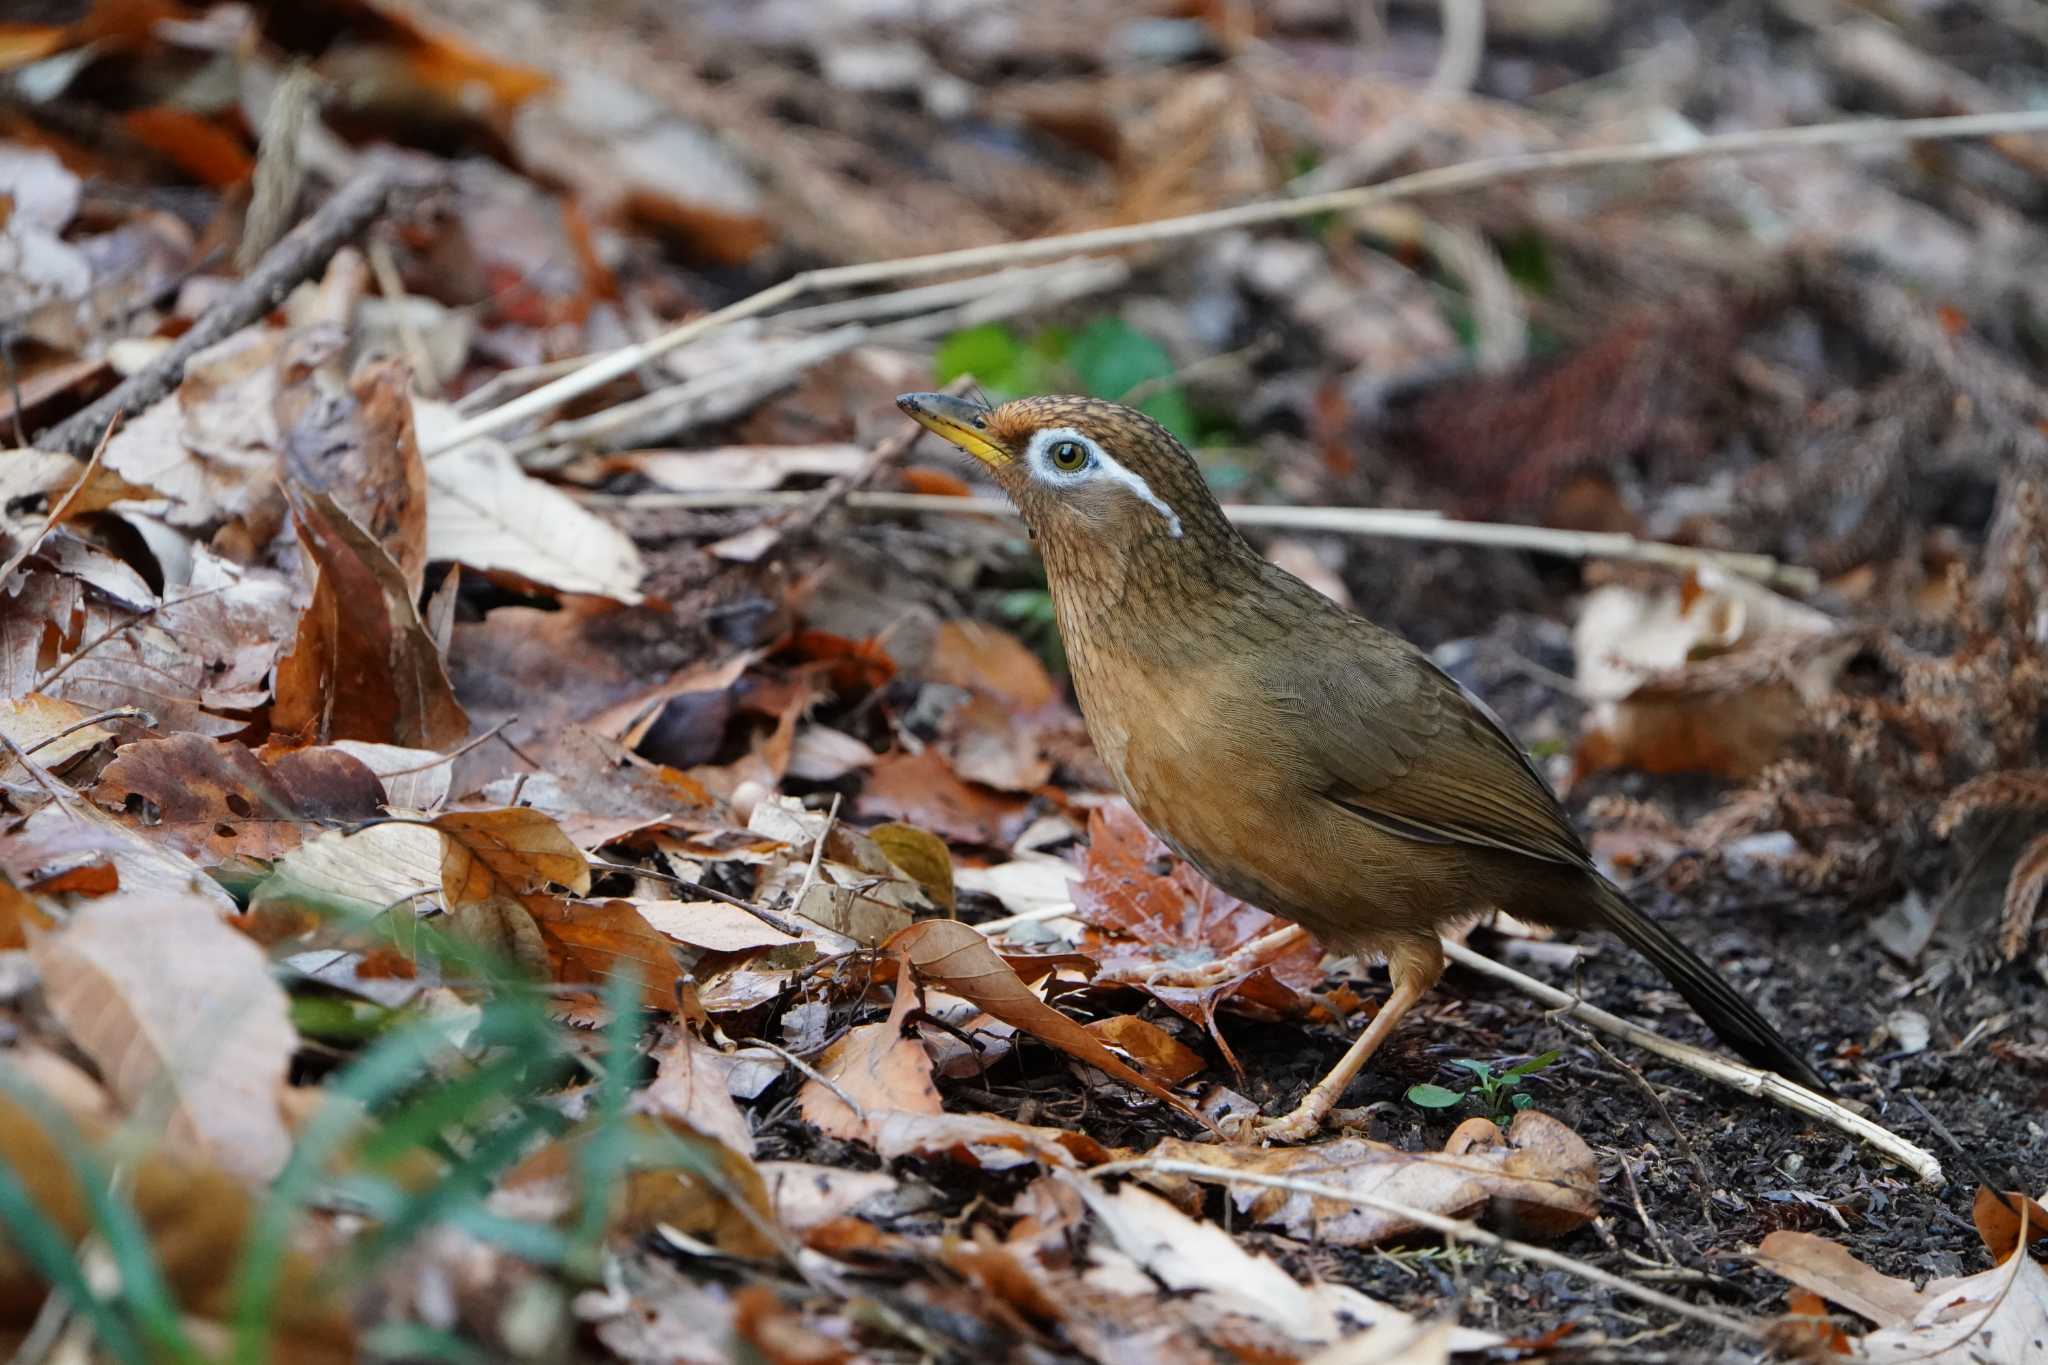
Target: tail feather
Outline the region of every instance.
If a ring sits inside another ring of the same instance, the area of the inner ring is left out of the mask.
[[[1601,880],[1598,907],[1601,924],[1654,963],[1719,1038],[1744,1059],[1826,1096],[1834,1093],[1812,1065],[1725,980],[1661,925],[1645,916],[1618,889]]]

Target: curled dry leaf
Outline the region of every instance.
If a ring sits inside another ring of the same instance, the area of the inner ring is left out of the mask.
[[[216,864],[237,856],[267,860],[298,846],[310,827],[360,821],[376,816],[386,803],[383,785],[361,760],[331,747],[260,753],[239,744],[180,733],[161,739],[144,739],[122,747],[90,792],[93,799],[108,810],[123,811],[152,837],[164,839],[184,853]]]
[[[857,814],[899,820],[959,842],[999,847],[1007,845],[1029,820],[1029,807],[1023,799],[971,785],[961,780],[935,750],[929,748],[917,754],[893,753],[878,758],[855,806]]]
[[[442,888],[445,904],[451,908],[502,893],[517,895],[538,891],[551,882],[581,895],[590,891],[591,877],[588,861],[553,818],[542,812],[522,807],[505,808],[443,812],[424,823],[443,835]]]
[[[882,946],[905,960],[920,981],[968,999],[996,1017],[1192,1117],[1207,1123],[1186,1101],[1117,1058],[1088,1029],[1048,1006],[994,950],[978,930],[955,921],[927,920],[903,929]]]
[[[1830,618],[1747,580],[1704,568],[1679,585],[1652,594],[1616,584],[1589,593],[1572,632],[1578,692],[1591,704],[1575,765],[1579,774],[1625,765],[1653,772],[1705,771],[1732,777],[1748,777],[1783,756],[1787,745],[1805,724],[1806,703],[1825,694],[1854,647],[1828,639],[1837,629]]]
[[[1979,1228],[1989,1247],[2014,1245],[1993,1268],[1969,1276],[1937,1278],[1921,1284],[1883,1274],[1855,1259],[1847,1250],[1819,1235],[1787,1231],[1770,1233],[1757,1248],[1756,1259],[1767,1269],[1875,1323],[1879,1329],[1854,1342],[1855,1359],[1894,1365],[2026,1365],[2041,1359],[2041,1344],[2048,1339],[2048,1272],[2017,1244],[2021,1219],[2010,1209],[1987,1214],[1984,1203],[1999,1204],[1988,1191],[1979,1191]],[[2007,1201],[2025,1211],[2027,1240],[2037,1237],[2042,1208],[2039,1202],[2018,1194]]]
[[[182,899],[197,898],[224,915],[233,915],[238,909],[232,896],[190,858],[122,826],[90,805],[64,806],[53,803],[38,810],[0,841],[0,867],[19,888],[45,894],[105,895],[116,890]]]
[[[1093,929],[1083,944],[1101,963],[1100,980],[1134,985],[1207,1031],[1234,1072],[1243,1072],[1216,1022],[1216,1009],[1227,1000],[1236,1009],[1270,1018],[1315,1017],[1327,1011],[1308,992],[1323,981],[1320,947],[1305,937],[1249,975],[1202,988],[1175,987],[1154,983],[1162,968],[1195,966],[1225,956],[1285,922],[1216,888],[1156,838],[1125,802],[1117,801],[1098,808],[1089,817],[1089,845],[1080,879],[1071,885],[1076,914]]]
[[[676,1025],[669,1040],[651,1053],[657,1067],[653,1081],[635,1096],[634,1103],[648,1111],[678,1119],[735,1152],[750,1157],[755,1153],[755,1139],[746,1119],[728,1091],[723,1056],[688,1026]]]
[[[1410,1321],[1401,1311],[1344,1286],[1326,1282],[1304,1287],[1272,1259],[1246,1249],[1229,1231],[1212,1223],[1196,1221],[1156,1194],[1130,1183],[1111,1194],[1088,1182],[1075,1181],[1107,1245],[1090,1249],[1095,1264],[1086,1277],[1090,1283],[1134,1293],[1142,1285],[1164,1286],[1172,1295],[1204,1297],[1214,1308],[1267,1325],[1294,1342],[1318,1345],[1352,1335],[1357,1324]],[[1482,1350],[1500,1341],[1489,1333],[1456,1329],[1452,1344],[1456,1350]]]
[[[428,462],[427,554],[431,560],[458,562],[466,567],[568,592],[600,595],[628,604],[639,603],[643,563],[631,540],[564,493],[526,474],[503,445],[489,440],[473,442]]]
[[[1159,1026],[1137,1016],[1126,1014],[1092,1022],[1085,1027],[1104,1042],[1121,1049],[1149,1073],[1169,1084],[1179,1084],[1200,1072],[1206,1065],[1202,1057]]]
[[[267,1181],[281,1169],[292,1144],[277,1102],[297,1040],[285,998],[260,950],[226,923],[212,903],[199,899],[133,891],[85,903],[59,933],[34,936],[29,949],[45,984],[50,1008],[78,1045],[91,1056],[124,1106],[134,1113],[148,1113],[152,1104],[169,1100],[167,1135],[176,1146],[250,1182]]]
[[[675,1118],[643,1114],[627,1116],[628,1138],[638,1153],[622,1180],[608,1187],[607,1236],[622,1242],[667,1226],[737,1257],[766,1258],[777,1253],[773,1212],[762,1176],[752,1160]],[[503,1216],[566,1221],[576,1216],[583,1183],[576,1177],[581,1146],[590,1140],[596,1123],[591,1120],[566,1136],[543,1147],[508,1173],[490,1202]]]
[[[20,749],[31,752],[32,761],[51,772],[60,772],[70,763],[99,744],[112,739],[114,733],[100,724],[80,724],[95,713],[73,702],[35,693],[20,696],[0,698],[0,731]],[[0,781],[21,782],[28,778],[10,750],[0,754]]]
[[[825,1050],[814,1067],[831,1085],[809,1078],[798,1093],[799,1112],[823,1132],[844,1140],[877,1143],[882,1119],[893,1113],[938,1115],[943,1106],[932,1080],[930,1059],[916,1037],[907,1031],[904,1024],[917,996],[907,981],[900,981],[890,1015],[882,1022],[856,1026]]]
[[[951,855],[944,841],[932,833],[901,822],[888,822],[868,829],[866,833],[893,865],[915,880],[932,902],[951,916],[957,911]]]
[[[1598,1169],[1593,1153],[1569,1127],[1540,1111],[1524,1110],[1505,1134],[1487,1118],[1471,1119],[1455,1130],[1442,1153],[1414,1153],[1360,1139],[1342,1138],[1297,1148],[1252,1149],[1193,1145],[1169,1138],[1152,1155],[1310,1181],[1457,1219],[1484,1214],[1522,1237],[1557,1237],[1587,1223],[1598,1211]],[[1418,1226],[1397,1214],[1294,1192],[1246,1187],[1229,1192],[1241,1217],[1303,1240],[1331,1246],[1374,1246],[1413,1232]],[[1180,1189],[1179,1183],[1154,1180],[1165,1188]]]
[[[890,1161],[902,1156],[945,1157],[993,1172],[1033,1163],[1062,1167],[1099,1165],[1111,1159],[1109,1151],[1087,1134],[1057,1128],[1027,1125],[987,1114],[919,1113],[900,1110],[876,1116],[872,1126],[877,1153]]]
[[[420,618],[402,570],[381,544],[327,494],[306,492],[290,488],[294,524],[317,573],[312,601],[300,618],[291,651],[278,661],[273,726],[305,740],[351,739],[441,751],[457,745],[469,732],[469,720],[456,698],[440,653]]]
[[[643,1007],[674,1013],[684,1004],[677,990],[681,975],[673,945],[642,918],[630,902],[623,900],[561,900],[552,897],[530,896],[520,898],[530,912],[549,953],[555,979],[567,982],[603,984],[630,967],[639,982]]]

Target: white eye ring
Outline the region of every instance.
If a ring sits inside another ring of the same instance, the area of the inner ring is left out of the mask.
[[[1182,524],[1172,507],[1154,492],[1145,479],[1109,455],[1098,443],[1074,428],[1048,427],[1033,433],[1026,447],[1025,459],[1035,478],[1058,487],[1072,487],[1100,478],[1122,484],[1166,521],[1169,536],[1177,541],[1183,535]],[[1070,446],[1083,453],[1079,463],[1059,464],[1061,456],[1071,461]]]

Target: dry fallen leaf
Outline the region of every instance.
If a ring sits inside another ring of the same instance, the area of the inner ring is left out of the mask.
[[[588,861],[551,816],[522,806],[492,809],[447,811],[424,822],[443,836],[442,889],[445,904],[451,908],[498,894],[520,895],[539,891],[551,882],[581,895],[590,891],[591,877]]]
[[[831,1085],[808,1079],[798,1094],[798,1107],[804,1118],[831,1137],[875,1143],[882,1118],[895,1112],[930,1115],[941,1114],[943,1106],[931,1076],[931,1062],[919,1040],[904,1027],[917,995],[907,981],[899,981],[895,1001],[885,1021],[856,1026],[825,1050],[814,1067]]]
[[[292,489],[292,513],[301,543],[317,568],[313,599],[300,619],[291,651],[278,661],[273,725],[306,741],[350,739],[443,751],[465,739],[471,724],[454,694],[441,654],[422,623],[402,570],[381,545],[327,494]]]
[[[386,801],[383,785],[361,760],[331,747],[263,753],[235,743],[180,733],[161,739],[146,739],[123,746],[92,789],[91,797],[108,810],[123,811],[152,837],[165,839],[185,854],[217,864],[235,856],[267,859],[294,848],[319,826],[362,821],[378,815]]]
[[[751,1158],[755,1151],[755,1139],[746,1119],[727,1090],[721,1055],[686,1025],[677,1024],[669,1041],[651,1053],[657,1067],[653,1081],[633,1099],[636,1106],[682,1121],[731,1150]]]
[[[1117,1058],[1086,1028],[1047,1005],[991,947],[985,936],[971,926],[948,920],[926,920],[899,931],[882,948],[903,958],[921,981],[970,1000],[995,1017],[1042,1040],[1195,1119],[1202,1117],[1186,1101]]]
[[[901,821],[963,843],[1002,847],[1022,829],[1030,816],[1024,800],[964,783],[935,750],[928,748],[918,754],[894,753],[878,757],[855,805],[856,813]]]
[[[1558,1237],[1588,1222],[1598,1212],[1598,1168],[1592,1152],[1567,1125],[1536,1110],[1524,1110],[1504,1133],[1489,1119],[1472,1118],[1455,1130],[1442,1153],[1415,1153],[1361,1139],[1340,1138],[1301,1147],[1254,1149],[1192,1145],[1170,1138],[1151,1154],[1308,1181],[1458,1219],[1481,1214],[1523,1237]],[[1418,1225],[1399,1215],[1349,1203],[1285,1191],[1247,1187],[1230,1192],[1239,1214],[1255,1224],[1279,1228],[1295,1238],[1331,1246],[1374,1246],[1418,1230]]]
[[[1879,1329],[1853,1342],[1855,1359],[1892,1365],[2032,1365],[2042,1359],[2042,1344],[2048,1341],[2048,1272],[2020,1247],[2009,1252],[1992,1268],[1969,1276],[1936,1278],[1921,1285],[1877,1272],[1828,1239],[1809,1233],[1781,1231],[1768,1235],[1757,1249],[1756,1259],[1769,1270],[1876,1323]],[[1982,1213],[1987,1192],[1979,1192],[1980,1232],[1993,1244],[2017,1243],[2020,1220],[2009,1211]],[[2010,1202],[2026,1211],[2028,1241],[2037,1238],[2041,1204],[2020,1194]]]
[[[426,552],[431,560],[457,562],[472,570],[505,575],[558,590],[604,596],[628,604],[639,603],[643,563],[631,540],[566,494],[526,474],[502,444],[480,440],[436,457],[427,464],[429,491]]]
[[[281,1169],[292,1143],[277,1103],[297,1041],[285,997],[260,950],[223,920],[214,904],[201,899],[131,891],[82,904],[62,931],[31,938],[30,953],[44,980],[50,1008],[75,1041],[95,1062],[124,1106],[140,1116],[166,1105],[165,1133],[177,1147],[251,1182],[267,1181]]]
[[[1001,1171],[1032,1163],[1055,1166],[1094,1166],[1110,1160],[1110,1152],[1089,1135],[1065,1129],[1023,1124],[994,1115],[898,1111],[877,1115],[872,1125],[876,1152],[889,1161],[904,1156],[945,1157],[989,1171]]]
[[[94,714],[73,702],[34,693],[0,699],[0,731],[18,747],[30,752],[33,762],[54,773],[62,772],[68,764],[94,747],[113,738],[113,732],[99,724],[80,724]],[[0,754],[0,781],[21,782],[27,778],[11,750]]]

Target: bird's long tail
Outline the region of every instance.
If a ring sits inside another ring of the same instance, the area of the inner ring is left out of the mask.
[[[1718,1037],[1744,1059],[1824,1095],[1833,1093],[1814,1067],[1727,982],[1666,929],[1643,914],[1619,890],[1601,878],[1595,910],[1602,925],[1653,962]]]

